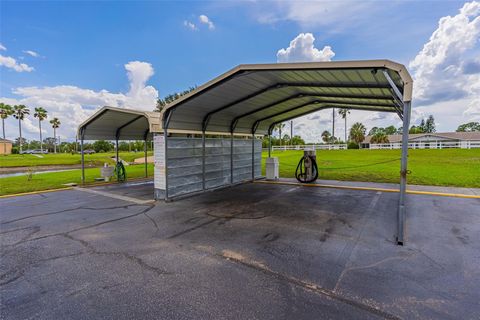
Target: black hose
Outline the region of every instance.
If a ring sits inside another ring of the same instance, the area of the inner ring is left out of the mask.
[[[303,156],[300,160],[297,166],[295,174],[296,179],[301,183],[311,183],[318,179],[318,167],[314,157],[310,156]],[[314,175],[311,179],[307,179],[307,173],[303,171],[304,167],[304,162],[306,157],[308,157],[310,160],[312,164],[313,168],[312,168]]]
[[[126,171],[124,166],[122,162],[120,161],[118,161],[115,168],[115,173],[117,177],[117,181],[119,182],[123,182],[126,181]]]

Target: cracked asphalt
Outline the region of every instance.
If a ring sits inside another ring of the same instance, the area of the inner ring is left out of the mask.
[[[480,200],[416,195],[408,195],[407,245],[403,247],[394,245],[397,193],[311,188],[281,185],[245,184],[169,203],[140,204],[75,190],[0,199],[0,237],[1,245],[0,278],[0,319],[328,319],[480,319]]]

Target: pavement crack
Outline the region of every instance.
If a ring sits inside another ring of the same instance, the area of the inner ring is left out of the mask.
[[[24,220],[34,218],[51,215],[74,211],[83,209],[84,210],[91,210],[95,211],[102,210],[107,210],[118,209],[122,208],[126,209],[131,206],[138,206],[138,204],[134,204],[130,205],[117,206],[109,207],[105,207],[97,208],[80,206],[73,208],[66,209],[58,211],[50,212],[34,215],[24,217],[11,220],[3,222],[0,225],[4,225]]]
[[[43,259],[41,259],[25,264],[23,267],[8,271],[0,275],[0,287],[11,283],[23,277],[28,269],[32,266],[42,263],[56,260],[78,256],[84,254],[81,252],[77,253],[69,254],[65,255],[55,256]]]
[[[99,251],[92,245],[88,242],[84,240],[76,238],[71,235],[67,233],[68,234],[61,234],[66,238],[81,244],[86,249],[88,254],[103,255],[121,257],[137,264],[143,269],[156,273],[158,275],[168,275],[172,274],[172,273],[157,267],[152,266],[148,264],[140,258],[130,254],[123,252],[113,251],[115,252],[105,251]]]
[[[145,212],[144,215],[152,222],[158,232],[159,230],[159,229],[158,225],[154,219],[149,215],[147,215],[149,214]]]
[[[222,253],[217,253],[216,256],[229,261],[240,264],[246,267],[256,270],[280,280],[285,281],[308,290],[325,296],[329,298],[352,306],[363,310],[382,317],[386,319],[400,320],[402,318],[382,310],[380,308],[354,300],[339,295],[333,291],[303,280],[274,271],[260,263],[252,263],[240,256],[232,255],[230,254],[226,255]]]
[[[97,227],[106,224],[116,222],[144,214],[149,211],[155,207],[154,205],[150,205],[145,209],[137,213],[129,215],[114,219],[112,219],[100,222],[95,224],[77,228],[75,229],[69,230],[69,231],[46,235],[31,239],[22,240],[14,244],[7,246],[14,246],[28,242],[36,241],[52,237],[59,236],[70,233],[82,230],[84,230]],[[138,205],[141,206],[146,206],[144,205]]]
[[[361,270],[365,269],[374,268],[384,263],[395,260],[399,260],[403,261],[408,259],[409,258],[415,254],[408,254],[410,255],[389,257],[376,262],[369,265],[345,268],[341,273],[339,277],[333,290],[333,292],[337,292],[338,287],[340,283],[343,279],[345,275],[346,274],[352,271],[357,270]]]

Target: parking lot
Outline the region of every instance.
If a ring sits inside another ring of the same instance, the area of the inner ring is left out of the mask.
[[[1,314],[4,319],[86,319],[90,318],[121,319],[143,318],[156,319],[318,319],[331,318],[354,319],[480,319],[480,199],[466,199],[421,195],[408,195],[407,244],[402,247],[394,244],[398,193],[302,187],[298,186],[249,183],[169,203],[140,201],[135,202],[99,193],[71,190],[0,199],[1,217]]]

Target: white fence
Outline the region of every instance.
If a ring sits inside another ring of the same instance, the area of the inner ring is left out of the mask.
[[[456,142],[440,141],[430,141],[426,142],[409,142],[409,149],[443,149],[454,148],[469,149],[480,148],[480,141],[460,141]],[[316,144],[314,145],[292,145],[276,146],[272,146],[272,151],[302,150],[347,150],[347,144]],[[370,144],[368,149],[401,149],[401,143],[386,143],[384,144]],[[264,148],[265,151],[269,149]]]
[[[272,146],[272,150],[275,151],[299,150],[343,150],[347,149],[347,145],[345,144],[317,144],[315,145],[292,145],[276,146]]]
[[[456,148],[467,149],[480,148],[480,141],[460,141],[456,142],[440,141],[430,141],[426,142],[409,142],[409,149],[439,149]],[[401,143],[387,143],[385,144],[370,144],[369,149],[401,149]]]

